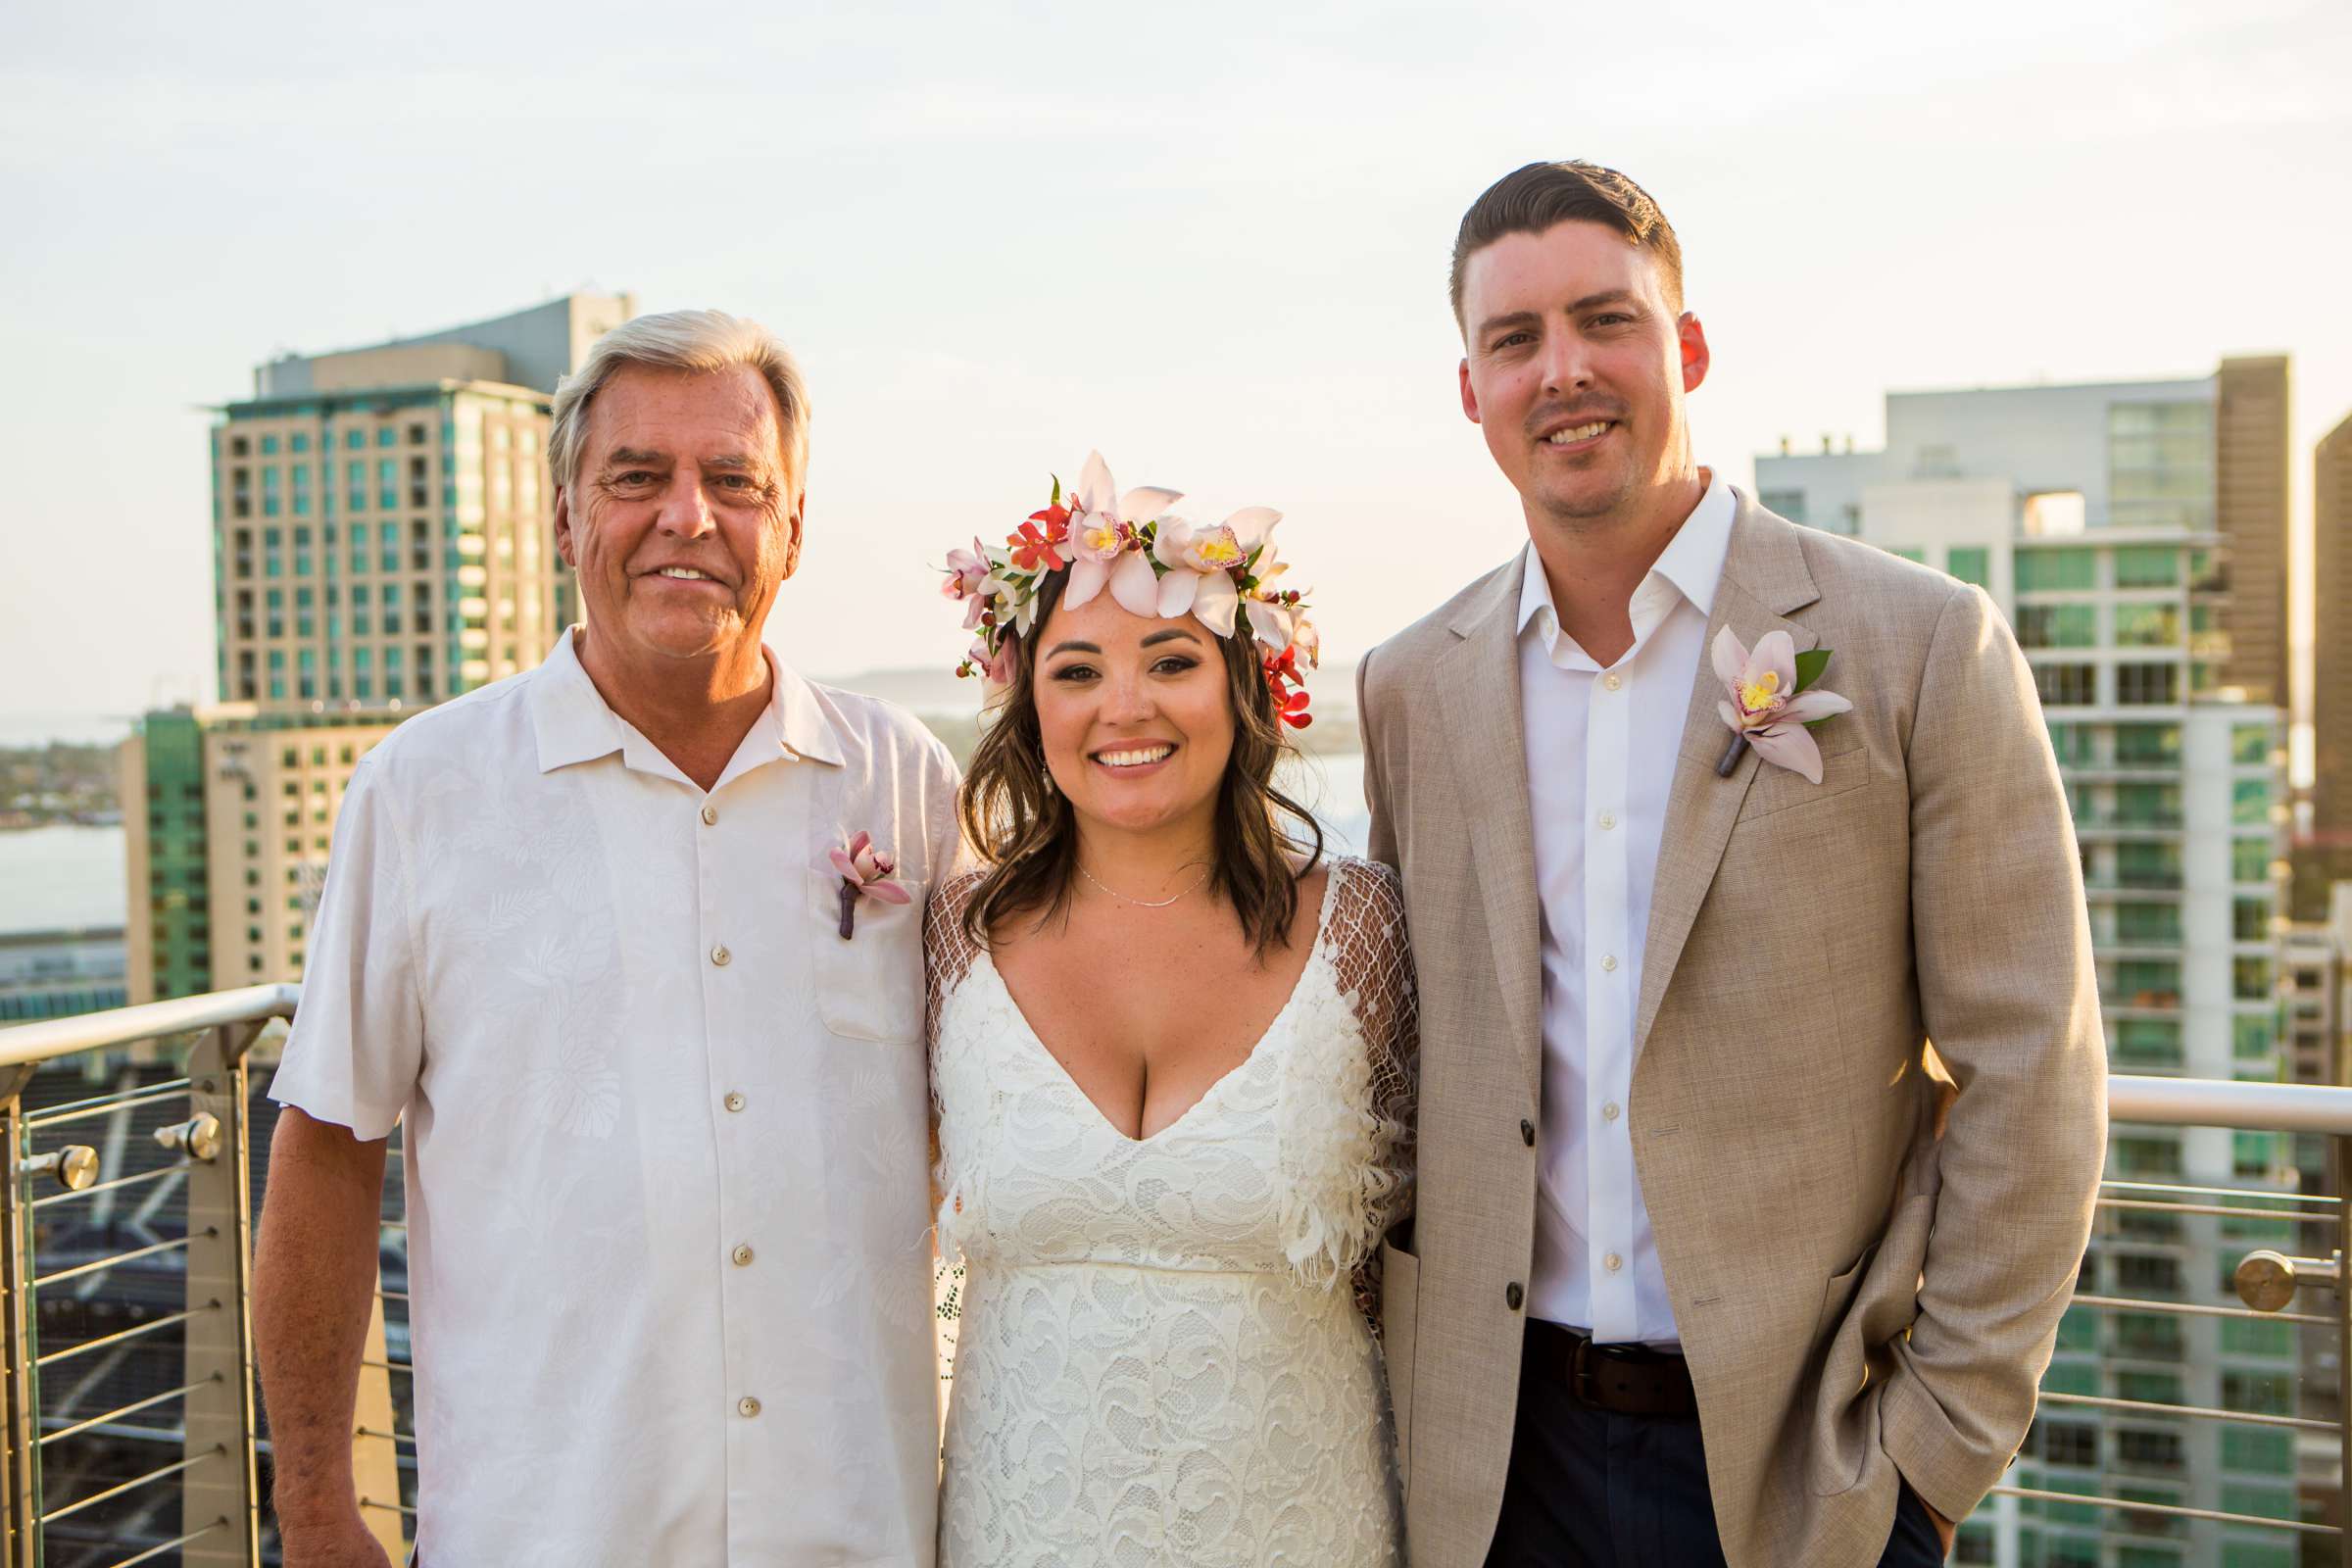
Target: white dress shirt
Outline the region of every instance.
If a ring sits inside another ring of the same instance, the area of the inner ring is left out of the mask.
[[[1662,833],[1685,719],[1735,514],[1735,495],[1718,474],[1637,589],[1629,605],[1635,643],[1606,670],[1560,628],[1544,566],[1530,544],[1518,622],[1521,695],[1542,926],[1544,1143],[1529,1312],[1590,1332],[1597,1341],[1674,1347],[1678,1336],[1634,1159],[1628,1111],[1645,940]]]
[[[905,1568],[932,1563],[937,1474],[920,918],[925,887],[954,866],[953,762],[918,723],[883,703],[811,685],[769,658],[774,696],[708,795],[604,703],[566,635],[542,666],[412,717],[362,761],[341,808],[302,1003],[271,1096],[374,1140],[404,1120],[422,1560],[437,1565],[710,1564]],[[840,877],[824,857],[861,828],[901,858],[912,907],[861,901],[853,939],[838,936]]]

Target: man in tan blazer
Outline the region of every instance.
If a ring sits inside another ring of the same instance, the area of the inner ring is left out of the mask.
[[[2076,845],[2029,671],[1986,596],[1944,575],[1778,517],[1693,461],[1683,403],[1709,367],[1702,326],[1682,305],[1680,250],[1652,201],[1620,173],[1576,164],[1529,166],[1494,186],[1465,217],[1453,264],[1463,405],[1523,500],[1530,547],[1372,654],[1359,674],[1375,855],[1401,867],[1420,974],[1422,1036],[1417,1220],[1384,1251],[1387,1340],[1414,1568],[1624,1565],[1840,1568],[1936,1562],[2022,1442],[2087,1235],[2104,1150],[2104,1052]]]

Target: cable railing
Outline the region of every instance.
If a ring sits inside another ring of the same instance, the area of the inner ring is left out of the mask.
[[[250,1267],[253,1225],[266,1180],[268,1043],[296,1008],[298,988],[270,985],[0,1031],[0,1128],[9,1160],[0,1205],[0,1568],[127,1568],[140,1563],[214,1568],[279,1561],[267,1489],[270,1456],[251,1352]],[[2343,1273],[2348,1215],[2338,1194],[2352,1137],[2352,1089],[2117,1075],[2109,1083],[2116,1137],[2092,1244],[2025,1450],[1965,1532],[1958,1561],[2108,1560],[2098,1544],[2120,1540],[2217,1563],[2248,1543],[2277,1542],[2301,1562],[2307,1545],[2352,1567],[2342,1497],[2352,1405]],[[360,1514],[397,1563],[415,1530],[416,1442],[409,1350],[409,1287],[398,1131],[389,1152],[378,1284],[363,1356],[352,1439]],[[2283,1135],[2327,1151],[2325,1166],[2257,1161],[2247,1135]],[[2002,1532],[2086,1540],[2087,1557],[2022,1556]]]

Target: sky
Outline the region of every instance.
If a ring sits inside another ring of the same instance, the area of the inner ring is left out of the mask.
[[[0,65],[0,447],[13,493],[0,512],[0,737],[104,729],[152,705],[213,698],[206,407],[250,394],[255,364],[498,315],[581,286],[633,291],[645,311],[710,305],[764,321],[801,355],[815,405],[807,552],[769,625],[769,642],[813,675],[956,661],[963,641],[933,571],[970,534],[1000,535],[1099,447],[1122,484],[1166,484],[1212,508],[1264,503],[1333,652],[1350,657],[1407,623],[1524,540],[1518,504],[1459,411],[1446,269],[1459,214],[1492,179],[1535,158],[1590,157],[1635,175],[1677,226],[1715,366],[1689,408],[1698,456],[1741,484],[1778,442],[1878,444],[1886,389],[2204,374],[2230,352],[2293,354],[2297,519],[2309,526],[2310,446],[2352,408],[2352,8],[2335,1],[1832,4],[1108,6],[840,5],[169,5],[21,8]]]

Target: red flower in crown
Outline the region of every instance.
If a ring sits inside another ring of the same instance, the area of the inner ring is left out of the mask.
[[[1056,504],[1032,514],[1006,542],[1012,549],[1012,562],[1023,572],[1036,572],[1043,569],[1060,570],[1068,564],[1057,550],[1068,538],[1070,513],[1066,507]]]
[[[1312,716],[1307,711],[1310,700],[1297,668],[1297,646],[1293,645],[1278,656],[1264,660],[1265,676],[1281,721],[1295,728],[1303,729],[1312,723]]]

